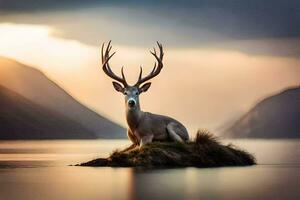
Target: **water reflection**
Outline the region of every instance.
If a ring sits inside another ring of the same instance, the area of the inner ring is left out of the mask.
[[[189,168],[187,169],[163,170],[147,172],[132,172],[133,179],[132,183],[134,183],[133,199],[292,199],[296,199],[300,197],[298,190],[300,177],[299,172],[300,172],[299,168],[292,170],[289,168],[277,168],[269,167],[267,168],[258,166],[256,167],[228,168],[204,169]]]
[[[234,141],[233,143],[253,152],[257,155],[259,165],[250,167],[229,167],[205,169],[190,168],[176,169],[163,169],[151,170],[127,168],[100,168],[67,166],[94,158],[100,155],[107,156],[110,151],[118,146],[127,145],[127,141],[100,141],[42,141],[14,142],[0,142],[0,199],[6,199],[13,200],[17,199],[34,200],[42,199],[47,200],[53,199],[76,200],[122,199],[126,200],[131,199],[187,199],[191,200],[196,199],[300,199],[298,190],[300,183],[300,157],[299,140],[290,140],[286,141],[244,140]],[[22,154],[22,149],[27,149],[27,153]],[[28,160],[22,160],[26,154]],[[43,159],[35,159],[42,156]],[[17,157],[18,151],[21,155]],[[52,153],[47,153],[46,149]]]

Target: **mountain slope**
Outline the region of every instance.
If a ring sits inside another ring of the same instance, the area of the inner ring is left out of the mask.
[[[295,88],[291,88],[273,96],[266,98],[260,102],[241,118],[236,122],[230,128],[225,131],[224,135],[232,137],[238,137],[261,138],[300,138],[300,86]]]
[[[0,57],[0,84],[9,89],[23,96],[33,102],[54,112],[60,113],[62,115],[75,121],[93,132],[97,138],[122,138],[126,137],[125,130],[120,126],[103,117],[81,104],[41,72],[34,68],[30,67],[9,59]]]
[[[10,90],[0,86],[0,139],[66,139],[71,138],[82,139],[88,139],[95,138],[95,136],[92,132],[76,122],[56,112],[54,112],[32,102],[18,94]]]

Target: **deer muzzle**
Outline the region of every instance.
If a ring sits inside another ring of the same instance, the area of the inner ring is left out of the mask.
[[[132,98],[128,99],[127,103],[130,108],[131,106],[131,108],[135,106],[136,105],[136,101]]]

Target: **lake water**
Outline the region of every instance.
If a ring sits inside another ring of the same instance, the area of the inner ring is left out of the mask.
[[[258,162],[257,166],[243,167],[229,167],[202,169],[194,168],[148,170],[129,168],[113,168],[77,167],[68,165],[78,163],[102,156],[108,156],[111,151],[116,148],[121,148],[128,145],[128,140],[83,140],[61,141],[0,141],[0,200],[85,200],[118,199],[185,199],[189,200],[200,199],[300,199],[300,140],[241,140],[223,141],[223,143],[231,142],[255,154]]]

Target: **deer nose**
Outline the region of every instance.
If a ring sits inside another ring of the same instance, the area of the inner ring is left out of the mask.
[[[129,99],[131,100],[128,100],[128,104],[131,108],[132,107],[135,105],[135,101],[133,99]]]

